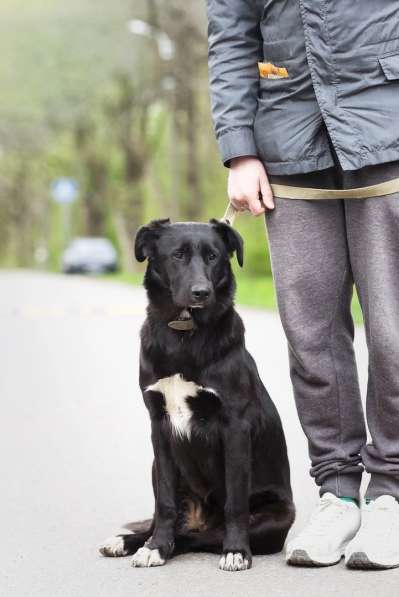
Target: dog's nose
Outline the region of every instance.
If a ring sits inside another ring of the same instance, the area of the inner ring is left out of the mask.
[[[197,301],[205,301],[210,295],[210,291],[209,287],[200,285],[196,285],[191,288],[192,297]]]

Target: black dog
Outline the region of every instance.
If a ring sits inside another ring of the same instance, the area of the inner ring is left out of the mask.
[[[140,384],[151,419],[154,455],[153,478],[155,513],[153,520],[146,528],[137,524],[134,533],[115,537],[105,542],[99,550],[105,556],[121,556],[133,554],[133,566],[145,567],[163,565],[173,554],[191,551],[208,551],[222,554],[219,567],[225,570],[242,570],[251,567],[251,554],[269,554],[281,551],[295,515],[290,484],[290,474],[285,439],[278,413],[259,377],[255,363],[245,347],[243,322],[233,307],[235,284],[229,259],[235,251],[241,267],[243,262],[242,237],[227,224],[214,220],[210,224],[184,223],[171,224],[169,220],[159,220],[141,228],[136,236],[135,253],[139,261],[149,260],[144,283],[150,301],[141,334]]]

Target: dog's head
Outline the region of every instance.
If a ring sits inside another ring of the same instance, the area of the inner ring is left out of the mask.
[[[167,290],[174,306],[182,308],[207,308],[223,297],[225,299],[234,292],[234,282],[229,259],[236,254],[239,265],[243,266],[243,242],[241,236],[227,224],[213,219],[208,223],[172,223],[167,219],[153,221],[138,230],[135,241],[135,255],[137,260],[141,262],[147,258],[149,262],[146,277],[146,286],[148,291],[150,285],[158,286],[159,290]]]

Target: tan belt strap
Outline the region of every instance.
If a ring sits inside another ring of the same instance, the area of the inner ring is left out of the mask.
[[[399,177],[385,182],[369,186],[344,190],[336,189],[323,189],[300,187],[276,184],[270,184],[275,197],[287,199],[312,200],[343,199],[357,199],[376,198],[393,194],[399,192]],[[237,210],[230,202],[222,219],[233,225]]]

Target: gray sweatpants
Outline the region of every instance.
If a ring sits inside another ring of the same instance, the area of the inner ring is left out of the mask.
[[[290,371],[299,418],[308,440],[312,474],[322,493],[330,491],[336,495],[358,498],[363,466],[372,475],[365,497],[372,498],[388,493],[399,499],[399,194],[390,196],[366,199],[309,201],[282,199],[277,198],[275,210],[267,213],[266,218],[273,272],[280,315],[288,342]],[[350,188],[364,186],[399,176],[399,163],[390,163],[345,173],[337,167],[319,172],[287,177],[273,177],[272,182],[327,188]],[[369,354],[369,373],[367,395],[367,421],[372,441],[366,445],[366,431],[353,346],[354,329],[350,308],[354,283],[359,296],[364,317]]]

